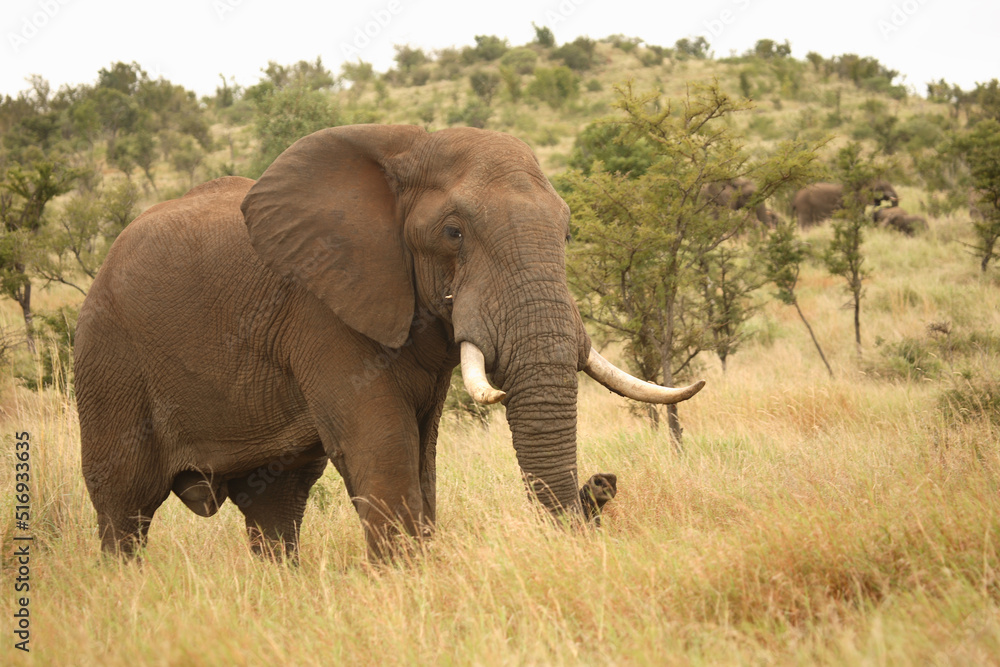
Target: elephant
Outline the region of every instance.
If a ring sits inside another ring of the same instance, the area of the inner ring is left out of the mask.
[[[741,177],[730,180],[708,183],[701,187],[701,197],[721,207],[736,210],[744,209],[750,206],[753,199],[757,192],[757,185],[750,180]],[[752,207],[757,220],[763,224],[769,225],[770,221],[764,202],[758,202]]]
[[[843,185],[834,183],[815,183],[799,190],[793,197],[792,210],[800,227],[806,228],[815,225],[832,216],[835,211],[843,207]],[[891,206],[898,206],[899,198],[895,190],[887,181],[878,180],[873,182],[870,188],[873,198],[872,204],[876,206],[885,201],[889,201]]]
[[[927,231],[928,227],[926,220],[922,217],[909,214],[898,206],[877,208],[873,213],[873,220],[884,227],[901,232],[908,236],[912,236],[919,232]]]
[[[97,518],[102,550],[131,558],[145,544],[153,514],[173,491],[197,515],[212,516],[228,497],[241,509],[254,553],[295,558],[307,496],[330,460],[340,475],[363,526],[369,559],[384,560],[433,533],[436,511],[436,445],[439,422],[453,367],[461,365],[465,385],[478,402],[503,404],[526,491],[553,517],[585,518],[577,480],[577,371],[583,370],[612,391],[638,400],[667,404],[689,399],[705,382],[674,389],[640,381],[611,364],[593,348],[566,282],[564,249],[569,236],[569,208],[553,189],[527,145],[508,134],[457,127],[432,133],[406,125],[356,125],[328,128],[302,138],[283,152],[256,181],[234,176],[213,180],[145,211],[116,238],[82,306],[75,341],[75,367],[83,475]]]

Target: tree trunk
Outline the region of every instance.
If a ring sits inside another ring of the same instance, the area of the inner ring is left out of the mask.
[[[16,300],[21,306],[25,324],[26,340],[28,348],[31,353],[35,353],[36,349],[33,326],[33,316],[31,308],[31,283],[28,281],[16,296]]]
[[[682,436],[683,430],[680,423],[677,406],[676,404],[671,404],[667,406],[667,415],[670,438],[675,448],[678,453],[682,452]],[[661,353],[662,362],[663,386],[674,386],[674,380],[669,355],[665,353]]]
[[[854,302],[854,324],[857,356],[860,358],[862,354],[860,326],[860,295],[856,295]]]
[[[793,303],[800,317],[807,329],[818,352],[832,379],[834,375],[832,370],[811,327],[800,308],[796,299]]]

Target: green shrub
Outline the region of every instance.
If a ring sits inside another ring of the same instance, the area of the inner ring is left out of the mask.
[[[519,74],[530,74],[534,71],[537,61],[537,54],[533,49],[525,47],[519,47],[506,52],[501,58],[500,62],[502,66],[506,67]]]
[[[496,60],[505,54],[509,47],[506,39],[502,39],[494,35],[480,35],[475,36],[476,46],[470,50],[473,60],[488,61]],[[463,51],[463,59],[467,58],[466,53]]]
[[[54,388],[67,395],[72,395],[73,379],[73,360],[72,353],[78,316],[78,308],[71,306],[65,306],[52,313],[35,315],[37,347],[40,361],[40,377],[23,377],[28,387],[34,389],[41,387]]]
[[[930,341],[905,337],[901,340],[891,343],[885,343],[877,342],[881,355],[881,363],[876,363],[869,366],[868,370],[878,376],[908,380],[922,379],[935,377],[941,372],[941,364],[940,360],[933,350],[934,344]]]
[[[583,37],[579,37],[571,43],[565,44],[552,52],[552,57],[561,59],[567,67],[574,70],[581,71],[592,68],[595,54],[595,42],[589,38]]]
[[[475,99],[468,102],[464,108],[454,108],[447,113],[447,121],[449,125],[463,124],[467,126],[481,129],[485,127],[489,119],[493,113],[492,109],[480,99]]]
[[[460,420],[470,420],[483,426],[487,426],[491,414],[498,409],[499,405],[486,405],[476,402],[466,390],[459,366],[452,372],[451,385],[443,409],[443,414],[451,415]]]
[[[565,103],[577,97],[579,93],[579,77],[567,67],[562,66],[554,68],[536,68],[534,78],[529,85],[527,91],[528,95],[546,103],[553,108],[557,109],[563,107]]]
[[[623,129],[615,124],[594,122],[589,125],[577,136],[568,164],[586,174],[590,173],[594,162],[599,160],[603,163],[605,171],[616,173],[627,173],[634,177],[643,175],[654,160],[655,152],[648,142],[642,139],[622,144]]]
[[[648,47],[637,51],[636,54],[641,64],[645,67],[654,67],[662,64],[664,57],[663,49],[657,48],[652,48]]]
[[[938,405],[946,418],[961,421],[972,421],[984,418],[996,425],[1000,425],[1000,381],[994,378],[980,378],[967,380],[943,392],[938,399]]]
[[[410,81],[413,86],[424,86],[430,78],[431,72],[429,68],[425,66],[415,68],[410,74]]]
[[[470,74],[470,83],[473,91],[487,106],[491,104],[494,95],[501,82],[501,76],[495,72],[479,70]]]
[[[620,34],[616,34],[608,37],[606,41],[610,42],[614,47],[626,53],[629,53],[635,50],[642,40],[634,37],[630,38]]]

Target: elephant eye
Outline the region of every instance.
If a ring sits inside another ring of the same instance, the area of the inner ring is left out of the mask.
[[[462,233],[459,227],[452,225],[447,225],[444,229],[445,235],[449,238],[454,240],[458,240],[462,239]]]

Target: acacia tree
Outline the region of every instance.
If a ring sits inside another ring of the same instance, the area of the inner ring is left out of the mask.
[[[955,148],[968,168],[972,191],[973,227],[977,244],[972,247],[980,261],[980,268],[985,273],[990,262],[997,259],[996,245],[1000,239],[1000,122],[990,119],[980,121],[970,130],[955,140]]]
[[[32,286],[30,269],[44,256],[38,241],[46,207],[52,199],[69,191],[78,175],[74,170],[64,169],[49,161],[41,161],[26,170],[17,165],[9,169],[0,185],[0,288],[20,305],[24,317],[27,343],[30,350],[34,353],[33,317],[31,305]]]
[[[41,245],[45,250],[35,270],[39,276],[50,282],[59,282],[86,294],[78,274],[94,279],[115,238],[132,219],[139,193],[134,183],[125,180],[96,189],[80,191],[70,198],[50,223],[46,225]]]
[[[815,146],[786,143],[769,157],[753,160],[730,128],[727,117],[752,107],[748,101],[734,101],[714,84],[696,87],[678,104],[660,104],[656,94],[635,94],[630,83],[617,87],[622,142],[643,141],[653,148],[654,158],[648,170],[639,176],[608,172],[600,162],[594,164],[589,177],[572,170],[562,179],[573,214],[574,237],[580,242],[571,248],[568,272],[570,282],[578,297],[582,316],[598,325],[602,336],[623,342],[631,365],[640,378],[670,385],[689,374],[700,351],[714,348],[713,327],[717,327],[706,305],[717,292],[706,293],[706,276],[723,255],[728,263],[745,263],[749,246],[739,236],[756,223],[752,209],[783,186],[808,181],[817,172]],[[739,177],[752,178],[759,188],[746,209],[733,210],[720,207],[700,195],[704,186]],[[675,406],[667,406],[668,424],[676,447],[680,445],[682,431]],[[735,307],[734,293],[726,294],[728,315],[735,317],[749,310]],[[745,287],[740,298],[748,298],[752,286]]]
[[[806,328],[819,354],[831,377],[833,373],[813,330],[800,307],[796,292],[801,264],[808,254],[808,249],[805,243],[796,237],[796,222],[789,220],[778,224],[768,236],[764,248],[764,255],[767,277],[778,289],[775,297],[784,304],[793,306]]]
[[[860,144],[851,142],[837,153],[836,168],[840,182],[844,184],[843,207],[834,213],[832,221],[834,236],[824,255],[824,260],[830,273],[846,280],[845,288],[850,298],[850,305],[853,311],[855,338],[857,355],[861,357],[861,325],[860,321],[861,305],[865,290],[864,281],[868,275],[863,251],[864,231],[874,223],[865,213],[866,204],[873,200],[872,186],[885,175],[886,167],[877,163],[873,155],[864,156]]]

